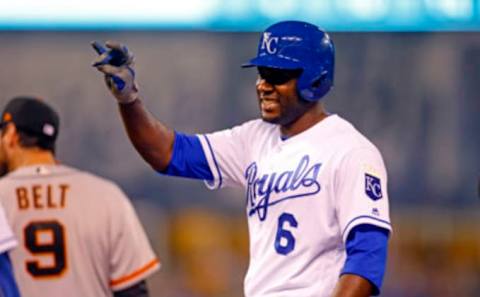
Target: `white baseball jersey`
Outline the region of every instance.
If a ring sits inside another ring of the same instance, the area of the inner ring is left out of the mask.
[[[360,224],[371,224],[390,230],[386,169],[379,151],[348,122],[336,115],[331,115],[307,130],[286,140],[281,140],[280,127],[260,120],[254,120],[228,130],[199,136],[204,151],[214,177],[213,181],[206,183],[211,189],[226,186],[238,186],[246,189],[246,212],[248,219],[250,242],[250,262],[245,281],[245,296],[250,297],[330,297],[346,259],[345,242],[350,230]]]
[[[85,172],[61,165],[23,167],[12,172],[0,180],[0,198],[5,208],[8,220],[21,245],[11,253],[15,274],[22,296],[77,297],[100,297],[113,296],[112,292],[128,287],[142,280],[159,268],[159,263],[153,252],[143,229],[129,200],[114,183]]]
[[[1,254],[10,250],[16,246],[17,246],[17,242],[11,229],[7,221],[4,211],[4,210],[0,203],[0,254]]]

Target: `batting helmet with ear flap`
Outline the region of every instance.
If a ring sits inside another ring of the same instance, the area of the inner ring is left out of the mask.
[[[301,69],[302,73],[298,79],[297,84],[298,92],[303,99],[311,102],[319,100],[328,93],[333,85],[334,73],[334,45],[328,34],[324,31],[316,26],[309,23],[298,21],[284,21],[275,24],[267,28],[263,33],[259,41],[257,56],[247,63],[242,65],[242,67],[267,67],[281,69]]]

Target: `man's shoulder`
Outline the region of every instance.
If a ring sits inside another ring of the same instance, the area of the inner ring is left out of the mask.
[[[210,136],[220,136],[227,135],[235,137],[233,138],[238,138],[248,140],[253,139],[274,133],[278,129],[278,125],[268,123],[260,119],[253,119],[223,130],[218,131],[211,133],[205,135]]]
[[[86,186],[91,187],[92,190],[101,191],[99,190],[108,191],[114,191],[116,192],[121,191],[120,186],[113,180],[90,171],[77,169],[78,168],[68,167],[75,172],[74,177],[71,177],[82,183]]]
[[[73,173],[69,179],[71,187],[75,187],[77,195],[80,193],[83,197],[82,199],[90,199],[97,204],[102,204],[103,206],[112,205],[119,209],[128,204],[128,198],[118,183],[108,178],[87,170],[81,170],[77,168],[68,167]],[[110,209],[112,207],[106,207]]]
[[[85,190],[103,191],[108,190],[119,191],[119,186],[114,181],[92,172],[61,164],[57,164],[53,165],[48,165],[28,166],[20,168],[0,178],[0,189],[18,184],[37,181],[41,183],[42,182],[60,181],[69,183]]]
[[[339,116],[336,116],[335,122],[332,126],[332,145],[338,146],[340,152],[347,154],[350,152],[358,150],[370,150],[375,152],[379,152],[379,151],[375,144],[364,134],[357,129],[352,123],[345,119]]]
[[[277,125],[269,123],[266,122],[261,119],[253,119],[245,122],[237,126],[233,127],[233,129],[242,129],[244,130],[253,132],[258,131],[266,131],[274,129],[276,129]]]

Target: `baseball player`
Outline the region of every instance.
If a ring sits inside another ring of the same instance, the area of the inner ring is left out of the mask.
[[[4,211],[2,206],[0,204],[0,296],[11,297],[16,297],[20,296],[15,280],[13,271],[9,257],[9,251],[17,246],[17,242],[10,227],[7,222]]]
[[[163,174],[201,179],[212,189],[228,186],[240,187],[245,190],[250,242],[250,263],[245,279],[244,289],[246,297],[341,297],[350,296],[361,297],[379,294],[384,274],[389,234],[391,230],[387,192],[387,175],[380,151],[341,116],[327,113],[321,100],[332,88],[334,75],[334,45],[328,34],[312,24],[296,21],[284,21],[270,26],[261,34],[257,56],[242,66],[258,68],[256,90],[261,118],[223,131],[200,135],[188,135],[172,130],[154,118],[145,108],[139,96],[133,69],[133,58],[125,46],[110,42],[104,47],[97,43],[92,44],[99,54],[93,65],[104,74],[108,86],[119,104],[120,112],[130,139],[137,150],[154,169]]]
[[[0,181],[0,202],[4,205],[7,218],[21,244],[11,254],[14,270],[22,295],[32,297],[38,296],[101,297],[113,296],[117,297],[148,296],[145,279],[159,268],[159,263],[151,248],[143,229],[130,202],[117,185],[112,182],[88,173],[57,163],[55,159],[55,143],[59,129],[59,116],[49,105],[33,97],[17,97],[8,102],[2,114],[1,123],[2,130],[0,142],[0,164],[6,166],[8,173]]]

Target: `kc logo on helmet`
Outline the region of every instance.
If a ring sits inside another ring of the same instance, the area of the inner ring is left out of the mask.
[[[373,200],[378,200],[382,198],[383,197],[382,192],[381,186],[381,182],[379,178],[372,175],[366,173],[365,176],[365,192],[369,198],[370,197]]]
[[[277,46],[279,39],[278,37],[271,37],[271,33],[269,32],[264,32],[263,35],[262,45],[261,48],[262,50],[266,50],[268,54],[275,54],[277,51]]]

